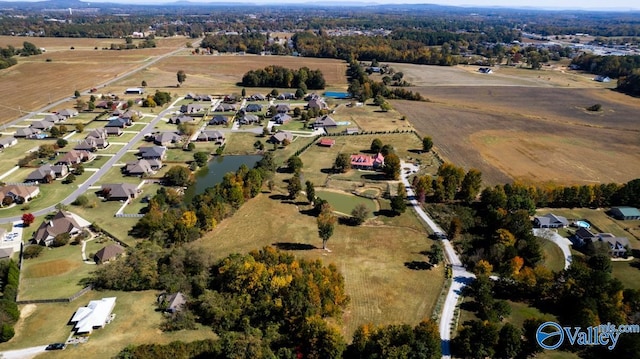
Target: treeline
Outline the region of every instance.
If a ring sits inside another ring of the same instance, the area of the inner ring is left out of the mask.
[[[308,89],[313,90],[324,89],[325,85],[325,80],[321,70],[311,70],[307,67],[303,67],[297,70],[294,70],[275,65],[271,65],[261,69],[248,71],[242,78],[242,85],[248,87],[268,87],[291,88],[299,88],[305,91]]]
[[[19,269],[17,265],[12,259],[0,261],[0,276],[2,287],[2,296],[0,300],[0,342],[5,342],[14,337],[14,326],[20,316],[20,312],[16,303],[19,281]]]
[[[207,35],[201,42],[200,47],[211,50],[215,50],[219,52],[245,52],[253,54],[258,54],[264,49],[264,45],[267,41],[267,37],[263,34],[256,32],[242,32],[241,34],[235,35]]]
[[[349,81],[348,91],[351,96],[361,102],[365,102],[369,98],[375,98],[379,96],[391,99],[401,99],[417,101],[425,101],[426,99],[419,93],[401,88],[395,88],[391,89],[386,86],[384,82],[377,82],[370,79],[365,70],[358,61],[352,59],[347,69],[347,74]]]
[[[252,170],[243,165],[236,173],[228,173],[224,175],[223,180],[214,187],[206,189],[204,193],[194,197],[189,205],[184,204],[182,195],[172,189],[161,188],[149,202],[145,214],[134,226],[129,233],[133,236],[139,238],[148,238],[161,245],[168,246],[189,242],[199,238],[202,233],[209,231],[225,218],[230,216],[247,200],[256,196],[259,192],[265,179],[275,170],[275,166],[272,153],[268,151]],[[184,177],[190,174],[188,169],[178,166],[181,171],[171,171],[173,180],[178,181],[183,185],[188,183]]]
[[[573,59],[571,64],[579,66],[580,69],[587,71],[593,74],[615,78],[631,75],[633,71],[640,68],[640,55],[616,56],[604,56],[589,54],[585,53]]]
[[[431,175],[417,176],[413,177],[413,188],[415,189],[418,201],[424,203],[428,196],[431,202],[443,202],[452,201],[458,199],[464,202],[469,203],[473,202],[480,192],[482,181],[482,173],[478,170],[473,168],[465,173],[464,169],[446,162],[439,166],[435,179]]]
[[[617,88],[618,90],[633,96],[640,96],[640,69],[635,69],[629,75],[620,77],[617,83]]]
[[[17,55],[22,56],[26,56],[37,55],[42,53],[40,49],[33,44],[29,42],[25,41],[22,49],[17,49],[13,46],[9,45],[5,48],[0,47],[0,69],[4,69],[12,66],[17,64],[17,60],[13,57]]]

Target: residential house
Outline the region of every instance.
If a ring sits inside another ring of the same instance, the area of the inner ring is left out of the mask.
[[[130,109],[125,109],[127,110],[118,110],[114,111],[114,117],[117,114],[118,117],[122,119],[127,120],[127,126],[130,126],[132,121],[135,119],[139,119],[142,115],[141,112]]]
[[[26,203],[34,198],[39,195],[40,191],[38,186],[20,185],[6,185],[1,187],[0,188],[0,206],[4,206],[4,204],[8,202],[20,204]],[[12,198],[9,202],[4,200],[8,197]]]
[[[263,101],[267,98],[264,95],[257,93],[252,95],[249,98],[249,100],[254,101]]]
[[[69,166],[75,165],[84,162],[92,161],[97,156],[89,151],[83,150],[71,150],[64,155],[56,164],[63,164]]]
[[[607,76],[603,76],[599,75],[594,78],[594,81],[605,83],[608,83],[612,80]]]
[[[75,150],[84,150],[92,152],[98,151],[96,150],[107,148],[109,145],[108,141],[104,139],[100,139],[91,137],[89,137],[84,140],[74,147]]]
[[[104,247],[95,253],[94,257],[94,261],[98,264],[103,264],[107,263],[112,260],[116,259],[120,256],[125,252],[124,248],[117,244],[111,244]]]
[[[263,110],[263,106],[260,104],[249,104],[244,108],[245,112],[259,112]]]
[[[57,112],[57,115],[65,119],[77,116],[79,112],[75,109],[64,109],[62,110]]]
[[[18,142],[16,138],[11,136],[8,136],[0,138],[0,149],[3,149],[16,145]]]
[[[276,123],[277,124],[281,124],[279,125],[285,124],[291,121],[292,119],[292,117],[285,113],[279,113],[272,117],[272,121]]]
[[[283,94],[279,94],[277,97],[278,100],[289,100],[296,99],[296,97],[294,93],[281,93]]]
[[[41,130],[34,128],[20,128],[15,132],[14,137],[19,138],[44,138],[45,136],[42,132]]]
[[[223,100],[223,102],[228,103],[235,103],[239,101],[239,96],[230,94],[231,95],[226,95]]]
[[[258,116],[251,114],[246,114],[239,118],[239,122],[241,125],[258,124],[260,123],[260,119]]]
[[[191,99],[197,101],[212,101],[212,97],[209,95],[195,95],[191,93],[190,93],[185,96],[185,99]]]
[[[333,127],[337,127],[337,125],[336,121],[332,119],[329,115],[324,115],[324,116],[317,118],[311,125],[314,129],[321,128]]]
[[[183,105],[180,107],[180,111],[184,114],[192,114],[197,113],[203,110],[203,106],[199,104],[185,104],[187,105]]]
[[[93,130],[84,138],[89,139],[87,138],[101,139],[106,140],[108,136],[108,128],[98,128]],[[112,128],[116,128],[118,127],[114,127]]]
[[[115,127],[124,128],[129,126],[132,124],[131,119],[128,119],[119,117],[114,119],[109,120],[105,127]]]
[[[334,144],[335,146],[335,140],[327,138],[322,138],[318,143],[319,146],[330,147],[332,147]]]
[[[478,69],[478,73],[479,72],[483,74],[491,74],[493,73],[492,69],[491,69],[487,67],[481,67]]]
[[[611,208],[610,213],[613,218],[620,220],[640,220],[640,212],[637,208],[631,207],[622,206],[616,207]]]
[[[290,111],[290,105],[286,103],[280,103],[275,105],[275,109],[277,113],[286,113]]]
[[[179,311],[183,308],[186,303],[186,300],[184,296],[181,292],[179,292],[170,295],[166,298],[167,306],[166,312],[171,313],[175,313]]]
[[[533,223],[536,228],[563,228],[569,226],[569,221],[564,217],[555,215],[550,213],[543,216],[535,216]]]
[[[368,170],[375,170],[383,167],[384,163],[384,157],[380,152],[374,156],[362,154],[351,155],[350,158],[351,167],[355,169]]]
[[[178,116],[173,116],[169,118],[168,123],[173,124],[179,125],[180,124],[195,123],[195,119],[193,117],[185,115],[176,115]]]
[[[44,121],[55,123],[59,122],[65,119],[66,118],[57,114],[49,114],[45,116]]]
[[[283,144],[286,139],[290,142],[293,140],[293,136],[291,132],[287,131],[278,131],[278,132],[270,137],[269,142],[279,144]]]
[[[228,123],[228,118],[227,116],[219,115],[215,115],[209,122],[208,124],[211,125],[227,125]]]
[[[30,127],[36,129],[44,131],[51,129],[54,125],[54,123],[52,122],[41,120],[43,121],[36,121],[31,124]]]
[[[111,105],[113,105],[113,103],[114,102],[102,100],[104,101],[98,101],[95,106],[96,108],[103,109],[111,109]]]
[[[600,241],[609,245],[609,254],[613,257],[623,257],[627,255],[627,249],[630,248],[630,243],[627,237],[617,237],[610,233],[601,233],[597,235]]]
[[[24,183],[49,183],[57,178],[63,178],[69,173],[68,166],[64,165],[55,165],[45,164],[35,170],[28,175]]]
[[[579,227],[576,231],[571,239],[575,247],[580,247],[582,246],[589,241],[593,241],[597,239],[597,235],[592,232],[588,229],[583,227]]]
[[[134,199],[142,192],[135,184],[125,183],[121,183],[119,184],[106,184],[102,185],[101,189],[102,195],[106,200],[111,201],[126,201],[130,199]]]
[[[106,324],[110,322],[112,314],[111,314],[115,306],[116,301],[116,297],[111,297],[107,298],[103,298],[100,300],[96,300],[90,301],[86,307],[80,307],[69,322],[74,325],[75,334],[91,334],[94,329],[103,328]]]
[[[138,160],[127,162],[124,168],[124,173],[133,176],[141,176],[147,174],[153,174],[154,170],[151,165],[150,160],[142,159]],[[156,160],[151,160],[152,161],[158,161]]]
[[[198,142],[199,141],[203,141],[214,142],[214,143],[219,145],[223,145],[225,141],[225,137],[223,133],[221,131],[213,130],[202,130],[197,137]]]
[[[166,154],[167,148],[163,146],[152,146],[150,147],[140,147],[139,149],[139,153],[142,159],[156,159],[163,160],[166,158]]]
[[[107,136],[120,136],[124,133],[121,127],[105,127],[104,129],[106,132]]]
[[[355,127],[351,127],[353,128],[347,128],[345,131],[346,134],[351,135],[356,134],[360,132],[359,128]]]
[[[178,133],[174,132],[159,132],[154,135],[154,143],[161,146],[167,146],[181,142],[182,138]]]
[[[144,93],[144,89],[142,88],[128,88],[125,90],[125,94],[142,94]]]
[[[232,104],[226,103],[220,103],[215,109],[216,112],[235,112],[236,110],[236,106]]]
[[[85,228],[90,226],[89,222],[74,214],[66,211],[60,210],[52,219],[45,221],[39,226],[34,235],[33,242],[41,245],[48,246],[52,244],[55,237],[60,234],[67,233],[72,236],[80,233]]]
[[[309,100],[307,105],[307,109],[311,109],[322,110],[328,109],[328,106],[324,100],[325,99],[319,98],[313,98]]]

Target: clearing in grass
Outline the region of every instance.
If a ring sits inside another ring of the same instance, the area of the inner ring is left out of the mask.
[[[335,211],[345,215],[351,215],[352,210],[358,205],[361,204],[365,205],[369,212],[369,217],[372,217],[377,208],[378,207],[374,201],[368,198],[361,197],[346,193],[337,191],[321,190],[316,191],[316,196],[325,200],[328,201]]]

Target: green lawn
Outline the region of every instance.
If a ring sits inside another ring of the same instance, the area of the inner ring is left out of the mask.
[[[521,328],[525,320],[530,318],[541,317],[547,320],[552,321],[557,321],[556,317],[550,314],[541,312],[540,310],[525,303],[511,301],[507,301],[511,309],[511,313],[506,320],[511,323],[516,327]]]
[[[375,212],[377,207],[374,201],[370,199],[346,193],[341,193],[330,191],[316,190],[316,196],[328,201],[335,210],[341,213],[349,215],[356,206],[363,203],[369,210],[369,217],[373,216],[373,212]]]
[[[630,261],[612,261],[613,272],[613,276],[622,282],[624,286],[629,288],[636,289],[640,289],[640,269],[631,265],[634,262]]]
[[[82,263],[81,246],[69,244],[65,246],[57,248],[45,248],[38,258],[30,259],[25,260],[21,274],[19,300],[40,299],[65,298],[70,296],[84,287],[79,283],[81,279],[86,278],[92,270],[95,270],[95,266]]]
[[[264,144],[266,149],[270,149],[271,148],[269,143],[265,143],[268,137],[260,137],[255,134],[251,133],[236,132],[226,134],[227,138],[224,153],[227,154],[239,155],[256,154],[256,150],[253,146],[254,143],[259,140]]]
[[[312,131],[312,130],[305,126],[305,122],[294,119],[286,124],[282,125],[278,125],[274,127],[278,129],[278,130],[299,131],[313,132]]]
[[[113,216],[122,204],[117,201],[108,201],[104,202],[91,190],[85,194],[89,198],[89,202],[96,205],[92,208],[86,208],[72,205],[68,208],[71,212],[76,213],[92,223],[96,223],[99,227],[104,229],[118,239],[130,245],[135,245],[135,239],[129,236],[128,232],[137,222],[139,218],[117,218]],[[146,189],[143,186],[143,191]],[[143,194],[149,194],[145,192]]]
[[[564,268],[564,256],[561,249],[555,244],[549,240],[541,240],[542,248],[544,256],[544,266],[545,266],[552,271],[562,271]]]
[[[141,180],[139,177],[129,176],[124,176],[121,172],[122,167],[118,166],[114,166],[108,170],[95,184],[96,186],[104,184],[130,183],[135,184],[139,184]]]
[[[47,139],[43,140],[32,140],[19,138],[16,145],[0,151],[0,173],[4,173],[16,166],[19,160],[25,156],[27,152],[33,149],[36,149],[40,146],[46,144],[55,144],[56,140],[51,140]],[[6,176],[3,181],[7,182]]]

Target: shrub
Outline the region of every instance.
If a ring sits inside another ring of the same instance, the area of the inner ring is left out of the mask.
[[[67,233],[63,233],[58,235],[54,238],[52,245],[54,247],[60,247],[65,245],[69,243],[70,237],[71,236]]]
[[[24,248],[23,253],[23,258],[28,259],[34,258],[38,257],[41,253],[43,249],[43,247],[39,245],[29,245]]]
[[[601,104],[595,104],[586,108],[589,111],[596,112],[601,110]]]
[[[0,334],[0,342],[5,342],[10,340],[14,335],[15,334],[13,326],[5,322],[2,326]]]
[[[85,195],[83,194],[79,196],[72,202],[72,205],[80,206],[84,206],[83,207],[88,205],[89,201],[88,197]]]

